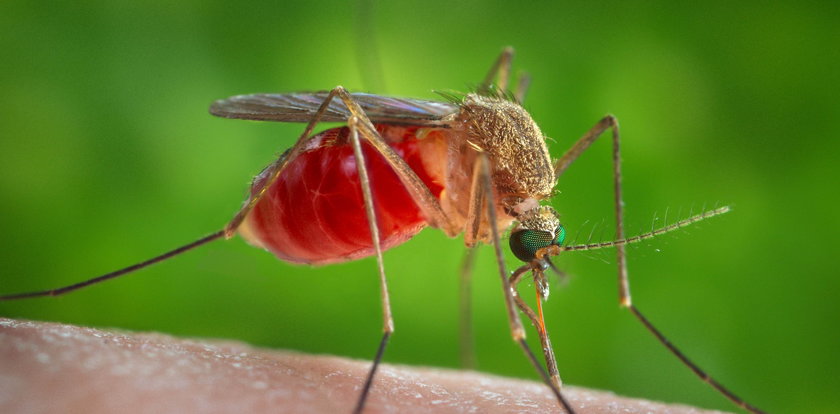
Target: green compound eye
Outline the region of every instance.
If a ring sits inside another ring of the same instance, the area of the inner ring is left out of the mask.
[[[561,225],[556,228],[555,232],[556,236],[552,239],[551,233],[544,231],[527,229],[514,232],[510,235],[509,242],[511,250],[517,258],[525,262],[529,262],[535,258],[537,250],[552,245],[561,245],[565,239],[565,228]]]
[[[553,244],[558,245],[562,245],[565,240],[566,234],[565,228],[561,225],[559,225],[555,230],[555,232],[556,236],[554,241]]]

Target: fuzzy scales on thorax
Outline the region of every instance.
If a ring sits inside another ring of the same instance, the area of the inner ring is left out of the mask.
[[[516,199],[532,198],[539,200],[550,197],[555,183],[552,163],[543,134],[528,112],[517,103],[502,99],[472,94],[468,94],[463,101],[457,118],[465,129],[470,143],[487,153],[492,163],[494,184],[498,195],[506,203],[517,203]]]

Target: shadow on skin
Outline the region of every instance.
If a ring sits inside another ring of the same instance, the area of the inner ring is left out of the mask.
[[[179,339],[164,335],[127,333],[51,323],[20,321],[0,318],[0,412],[7,413],[351,413],[370,362],[327,356],[314,356],[292,352],[260,349],[236,342]],[[412,367],[384,364],[377,375],[365,413],[559,413],[561,408],[542,383],[500,377],[474,372]],[[580,414],[609,413],[712,413],[694,408],[619,397],[612,393],[565,386],[564,392]]]

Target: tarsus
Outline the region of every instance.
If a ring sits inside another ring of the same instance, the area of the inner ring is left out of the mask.
[[[66,286],[48,290],[29,292],[0,296],[0,301],[22,299],[49,296],[57,296],[89,286],[97,283],[112,279],[131,273],[185,252],[202,245],[223,237],[225,232],[222,230],[207,236],[188,244],[147,260],[82,282]]]

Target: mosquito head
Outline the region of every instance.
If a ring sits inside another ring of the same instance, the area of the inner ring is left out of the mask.
[[[517,258],[525,262],[532,262],[537,259],[538,250],[553,246],[560,246],[564,241],[566,234],[565,229],[560,222],[558,215],[551,206],[539,206],[524,212],[517,217],[518,222],[511,232],[509,240],[511,250]]]

